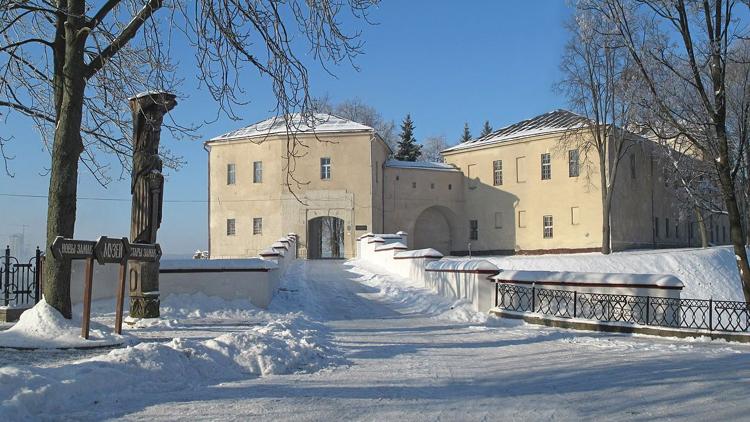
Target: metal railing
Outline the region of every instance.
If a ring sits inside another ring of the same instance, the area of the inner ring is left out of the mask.
[[[11,255],[10,247],[6,247],[3,255],[0,259],[0,304],[7,306],[23,306],[36,304],[40,300],[41,294],[41,279],[43,260],[44,256],[39,248],[36,249],[35,256],[24,262]]]
[[[510,311],[538,313],[561,318],[579,318],[600,321],[674,328],[696,329],[729,332],[750,332],[750,303],[745,302],[671,298],[661,297],[590,293],[565,290],[556,290],[497,283],[495,301],[496,307]]]

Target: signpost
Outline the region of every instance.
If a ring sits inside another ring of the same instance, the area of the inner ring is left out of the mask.
[[[81,336],[88,340],[89,334],[92,288],[93,280],[93,266],[94,258],[100,264],[115,263],[119,264],[119,272],[116,311],[115,332],[121,335],[122,327],[122,316],[125,288],[127,261],[156,262],[160,260],[162,253],[159,244],[130,244],[127,238],[109,238],[103,235],[96,241],[70,239],[57,236],[50,246],[51,253],[57,259],[85,259],[84,291]]]
[[[78,259],[85,259],[84,288],[84,304],[81,332],[81,336],[87,340],[89,336],[90,312],[93,274],[93,252],[96,241],[68,239],[58,235],[50,246],[52,255],[58,260],[67,259],[73,260]]]

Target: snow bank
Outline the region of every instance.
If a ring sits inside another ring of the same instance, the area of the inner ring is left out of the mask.
[[[90,323],[90,337],[87,341],[80,336],[81,328],[81,318],[75,314],[72,320],[65,319],[56,309],[50,306],[43,297],[35,306],[22,314],[18,322],[6,331],[0,331],[0,347],[23,348],[41,348],[46,349],[84,347],[97,347],[121,344],[126,341],[126,337],[111,333],[113,329],[94,322]]]
[[[599,253],[522,256],[483,257],[504,270],[525,270],[598,272],[611,273],[645,273],[674,275],[684,283],[681,298],[690,298],[744,301],[742,290],[732,247],[714,247],[705,249],[675,249],[631,251],[614,253],[608,256]]]
[[[424,287],[424,283],[416,283],[411,279],[392,274],[383,275],[382,270],[370,263],[360,260],[354,260],[346,263],[351,267],[348,271],[361,275],[356,281],[378,289],[376,296],[405,308],[410,312],[424,314],[437,319],[457,322],[482,324],[488,321],[489,315],[483,312],[478,312],[473,309],[473,304],[468,300],[443,297]]]
[[[176,259],[164,260],[160,262],[160,272],[165,272],[177,270],[188,271],[217,271],[230,269],[231,270],[241,270],[245,269],[250,270],[269,270],[278,268],[278,265],[271,261],[265,260],[258,258],[248,258],[246,259],[210,259],[206,260],[186,259]]]
[[[215,296],[208,296],[203,293],[196,293],[192,294],[171,294],[161,299],[160,310],[161,316],[167,318],[198,318],[244,320],[253,318],[262,311],[248,299],[238,299],[230,300]]]
[[[6,420],[32,419],[43,414],[54,415],[61,407],[68,413],[86,409],[98,403],[111,402],[115,397],[122,402],[151,393],[186,390],[198,385],[204,385],[256,376],[314,371],[331,365],[341,360],[339,351],[331,346],[324,326],[308,320],[298,313],[278,318],[265,325],[242,332],[226,334],[204,341],[176,339],[166,343],[142,343],[135,346],[114,350],[107,354],[61,367],[54,371],[37,368],[7,366],[0,369],[0,397],[4,398],[0,410]]]

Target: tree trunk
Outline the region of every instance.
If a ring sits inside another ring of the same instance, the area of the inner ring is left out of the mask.
[[[707,228],[706,226],[704,217],[700,210],[699,210],[697,206],[693,208],[695,213],[698,225],[698,231],[700,236],[701,242],[701,247],[706,249],[709,245]]]
[[[611,253],[611,223],[610,219],[611,209],[611,197],[607,183],[607,176],[606,163],[607,157],[602,157],[602,154],[606,156],[606,152],[604,153],[600,152],[600,169],[601,177],[600,177],[602,201],[602,242],[601,253],[607,255]]]
[[[80,134],[85,86],[83,56],[86,33],[79,30],[83,26],[84,1],[68,1],[69,14],[65,23],[65,46],[54,53],[64,54],[64,58],[57,58],[63,65],[60,73],[56,70],[55,79],[61,81],[59,90],[55,90],[55,102],[59,107],[52,152],[48,204],[47,229],[47,241],[49,245],[56,236],[73,237],[75,228],[78,162],[83,149],[82,139]],[[47,254],[44,269],[44,295],[47,302],[63,314],[64,318],[71,318],[70,278],[71,274],[70,262],[56,260],[51,254]]]

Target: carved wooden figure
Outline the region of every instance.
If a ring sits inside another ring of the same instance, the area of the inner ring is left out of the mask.
[[[164,92],[150,92],[137,95],[130,99],[130,107],[132,111],[134,128],[131,190],[132,198],[130,242],[135,243],[156,244],[157,233],[162,217],[163,190],[164,180],[162,173],[162,161],[159,156],[160,133],[164,115],[177,105],[175,95]],[[137,318],[154,318],[159,316],[159,262],[131,262],[128,269],[130,282],[130,316]]]

